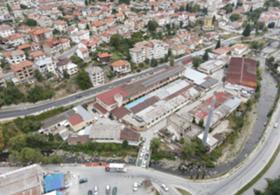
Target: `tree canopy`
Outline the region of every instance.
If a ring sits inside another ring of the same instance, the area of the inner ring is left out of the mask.
[[[79,89],[85,90],[92,87],[92,84],[89,76],[87,72],[83,70],[81,70],[78,74],[76,78],[76,81],[78,85],[81,88]]]
[[[155,20],[150,20],[147,25],[147,27],[148,31],[152,33],[156,32],[157,29],[159,25],[158,24]]]

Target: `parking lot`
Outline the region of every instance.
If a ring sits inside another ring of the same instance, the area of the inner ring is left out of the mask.
[[[87,195],[89,190],[93,190],[95,186],[97,186],[99,195],[105,195],[106,191],[105,189],[108,184],[111,190],[110,189],[110,194],[112,194],[112,188],[117,186],[117,195],[145,195],[156,194],[151,188],[146,188],[143,184],[139,186],[145,179],[150,179],[140,176],[142,175],[133,175],[128,166],[128,173],[108,172],[105,171],[104,167],[87,167],[78,165],[78,166],[66,166],[60,167],[54,166],[50,166],[43,168],[46,170],[56,170],[67,173],[66,172],[70,171],[73,176],[72,182],[70,182],[69,187],[67,191],[69,195]],[[152,185],[162,194],[168,194],[173,195],[179,193],[174,192],[173,189],[168,189],[168,192],[165,192],[161,187],[161,182],[152,180]],[[86,178],[88,181],[85,183],[79,185],[79,179]],[[137,181],[138,187],[133,190],[134,186]],[[166,184],[167,188],[169,186]]]

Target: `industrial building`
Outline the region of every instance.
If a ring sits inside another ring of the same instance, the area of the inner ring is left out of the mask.
[[[43,171],[39,165],[35,164],[29,166],[14,170],[0,175],[0,194],[7,195],[28,195],[26,194],[35,195],[39,195],[43,194]]]
[[[238,91],[243,89],[250,92],[254,92],[257,86],[257,61],[247,58],[236,57],[232,57],[230,61],[228,69],[225,78],[226,88],[236,90]]]

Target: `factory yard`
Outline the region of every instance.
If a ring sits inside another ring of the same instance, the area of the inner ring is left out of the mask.
[[[66,193],[73,194],[86,195],[89,190],[93,190],[96,185],[98,189],[98,194],[102,195],[106,193],[106,186],[109,185],[112,191],[112,187],[117,187],[117,194],[124,195],[142,195],[147,194],[151,195],[156,194],[156,188],[161,194],[166,195],[170,194],[171,195],[178,194],[174,189],[169,187],[168,192],[166,192],[160,187],[162,183],[160,181],[154,180],[150,181],[155,188],[153,191],[152,187],[147,187],[141,183],[147,179],[149,180],[150,178],[143,177],[140,175],[134,175],[134,167],[128,167],[127,173],[109,172],[105,172],[104,167],[89,167],[78,165],[75,166],[67,165],[62,167],[52,166],[43,167],[45,171],[53,172],[54,170],[58,170],[65,173],[71,172],[72,176],[72,181],[68,188],[66,189]],[[85,183],[79,184],[79,178],[86,178],[88,181]],[[139,186],[135,189],[135,183]]]

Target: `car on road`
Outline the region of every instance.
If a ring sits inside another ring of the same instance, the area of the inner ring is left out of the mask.
[[[135,193],[138,189],[138,183],[136,182],[134,182],[133,186],[133,190]]]
[[[93,194],[92,190],[89,190],[88,193],[88,195],[93,195]]]
[[[277,128],[279,124],[277,122],[274,124],[274,128]]]
[[[117,195],[117,187],[113,187],[112,191],[112,195]]]
[[[110,195],[111,188],[110,185],[106,185],[105,191],[106,195]]]
[[[94,195],[98,195],[98,187],[96,186],[95,185],[93,189]]]
[[[167,186],[165,184],[161,184],[161,188],[165,191],[167,192],[169,190]]]
[[[80,185],[81,184],[88,182],[88,179],[86,178],[81,178],[79,181]]]

